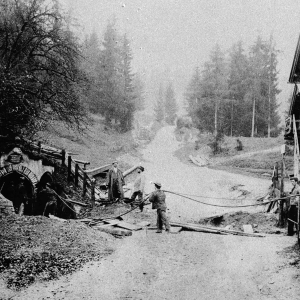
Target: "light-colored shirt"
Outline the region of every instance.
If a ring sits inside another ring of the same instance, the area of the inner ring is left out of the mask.
[[[300,188],[298,184],[294,187],[293,188],[290,194],[292,195],[296,195],[298,196],[291,197],[290,204],[293,205],[297,205],[299,204]]]
[[[140,191],[143,193],[144,192],[145,182],[145,176],[142,171],[140,174],[139,172],[134,182],[133,188],[133,192]]]

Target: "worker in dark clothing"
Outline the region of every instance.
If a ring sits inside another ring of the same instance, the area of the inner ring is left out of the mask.
[[[16,201],[17,201],[16,205],[18,210],[16,213],[20,214],[18,215],[22,215],[24,214],[25,206],[28,206],[28,201],[29,199],[27,190],[25,184],[25,179],[24,177],[20,177],[16,187],[17,197]]]
[[[43,215],[49,217],[49,214],[56,215],[57,207],[57,196],[55,192],[51,187],[51,185],[50,183],[46,183],[45,188],[43,188],[40,192],[40,196],[38,196],[42,199],[45,206],[44,207]]]
[[[13,180],[8,183],[8,190],[7,188],[8,193],[8,197],[13,203],[14,209],[16,214],[21,215],[25,214],[24,213],[25,206],[29,205],[28,204],[28,200],[29,200],[27,189],[25,185],[25,178],[23,177],[19,177],[21,178],[15,179]]]
[[[163,225],[164,225],[167,232],[170,232],[170,225],[168,219],[166,215],[166,209],[167,211],[166,203],[165,201],[166,197],[165,193],[161,190],[161,186],[162,186],[160,182],[154,182],[155,190],[155,191],[151,193],[149,197],[149,201],[152,203],[152,209],[157,209],[157,233],[162,233]]]
[[[297,222],[298,224],[298,208],[299,202],[300,188],[298,184],[298,178],[294,177],[290,179],[292,181],[293,187],[290,193],[293,197],[290,198],[290,204],[288,210],[288,235],[292,236],[294,233],[294,226],[297,225],[293,222]]]
[[[112,167],[108,172],[106,180],[106,184],[108,188],[108,200],[113,201],[117,199],[122,202],[124,197],[123,187],[125,183],[122,171],[118,168],[118,162],[116,161],[112,163]]]

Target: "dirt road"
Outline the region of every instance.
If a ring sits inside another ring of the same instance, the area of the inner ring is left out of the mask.
[[[249,299],[300,299],[300,290],[296,270],[287,264],[286,258],[277,252],[295,243],[295,237],[269,235],[264,238],[256,238],[188,232],[177,234],[157,234],[152,230],[135,231],[132,236],[122,240],[118,240],[116,252],[102,261],[88,264],[81,270],[71,275],[49,283],[38,283],[19,293],[12,295],[14,299],[100,299],[104,300],[131,299],[174,299],[183,300],[228,299],[232,300]],[[149,180],[161,180],[164,189],[192,195],[202,195],[201,201],[219,204],[240,204],[256,203],[252,200],[266,193],[270,181],[258,179],[180,163],[172,154],[179,145],[174,138],[172,127],[165,127],[158,134],[154,141],[143,151],[147,180],[147,191],[153,190]],[[167,194],[168,216],[175,221],[196,221],[201,217],[229,210],[200,204],[180,197]],[[239,186],[242,190],[250,192],[245,200],[241,195],[241,190],[233,190],[232,186]],[[225,200],[206,198],[211,197],[237,198],[243,200]]]

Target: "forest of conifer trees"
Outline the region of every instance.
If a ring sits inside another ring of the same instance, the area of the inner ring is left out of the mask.
[[[187,105],[187,111],[195,126],[202,132],[210,132],[216,134],[220,133],[230,136],[252,136],[267,137],[276,136],[280,133],[277,96],[280,92],[277,86],[278,84],[277,57],[278,52],[275,47],[272,35],[269,40],[263,40],[259,35],[254,43],[246,52],[241,41],[233,45],[226,56],[218,44],[211,52],[209,60],[205,63],[201,71],[197,66],[186,90],[185,97]]]
[[[102,41],[100,42],[96,33],[93,33],[85,39],[83,54],[85,58],[83,62],[83,68],[89,75],[89,80],[88,89],[86,89],[86,99],[88,99],[89,108],[92,112],[103,115],[107,125],[114,125],[119,130],[123,132],[131,130],[135,111],[144,109],[143,87],[143,83],[138,75],[133,73],[131,69],[132,54],[128,37],[126,35],[120,36],[117,31],[116,26],[116,20],[109,21]]]

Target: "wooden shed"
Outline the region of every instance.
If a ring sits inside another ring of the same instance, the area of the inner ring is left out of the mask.
[[[297,45],[288,82],[289,83],[294,84],[294,88],[292,98],[292,100],[290,104],[288,117],[286,119],[284,138],[285,140],[289,140],[293,141],[294,139],[293,126],[293,116],[295,116],[295,121],[298,135],[299,137],[300,131],[300,36],[299,36]]]

